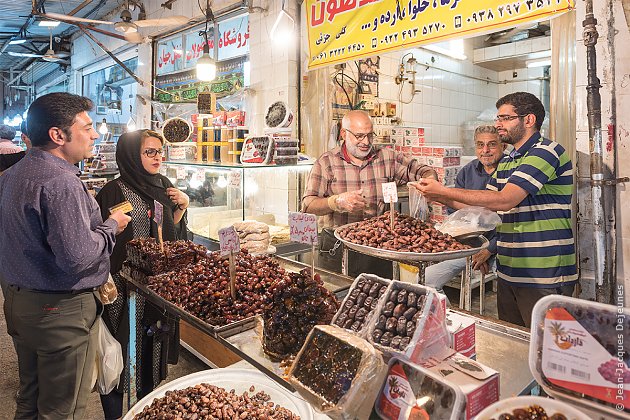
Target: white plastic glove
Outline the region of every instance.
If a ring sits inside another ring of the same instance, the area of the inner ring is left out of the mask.
[[[367,203],[366,199],[362,195],[362,189],[348,192],[340,194],[336,199],[335,203],[338,209],[343,212],[357,213],[363,210],[367,207]]]

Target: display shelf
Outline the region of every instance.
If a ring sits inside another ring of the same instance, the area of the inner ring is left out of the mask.
[[[292,168],[301,169],[305,168],[310,170],[314,162],[299,162],[294,165],[285,165],[263,164],[248,164],[226,163],[205,162],[201,162],[186,160],[177,160],[175,161],[164,161],[163,164],[168,165],[178,165],[200,167],[225,168],[229,169],[238,168],[246,169],[263,168]],[[194,146],[195,144],[191,143],[190,145]],[[185,144],[179,143],[180,146]]]
[[[193,161],[165,161],[161,173],[169,178],[175,187],[181,190],[189,196],[190,202],[187,214],[188,227],[196,236],[218,241],[218,230],[244,220],[255,220],[269,225],[272,244],[277,247],[289,241],[288,220],[289,212],[299,211],[301,199],[312,164],[306,163],[282,166],[266,165],[244,165],[227,163],[200,163]]]

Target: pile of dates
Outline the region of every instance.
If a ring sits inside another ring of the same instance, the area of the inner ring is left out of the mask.
[[[307,268],[298,273],[290,273],[281,280],[273,284],[267,292],[268,302],[263,313],[264,326],[263,331],[263,350],[274,360],[280,360],[288,356],[296,354],[302,346],[308,334],[315,325],[322,324],[329,324],[339,307],[339,303],[335,295],[325,288],[318,273],[313,277]]]
[[[141,270],[148,275],[155,275],[181,267],[184,267],[205,258],[207,249],[190,241],[181,240],[164,242],[164,253],[156,239],[152,238],[137,238],[128,242],[126,246],[127,254],[127,262],[131,265]]]
[[[514,409],[511,413],[503,413],[496,419],[501,420],[536,420],[540,419],[557,420],[569,420],[566,416],[560,413],[556,413],[552,415],[548,415],[544,408],[538,405],[532,405],[527,407]]]
[[[315,328],[314,333],[297,362],[292,375],[304,385],[333,405],[337,404],[344,395],[348,392],[357,373],[362,359],[362,354],[359,349],[334,336]]]
[[[133,420],[178,419],[265,419],[296,420],[301,418],[289,410],[272,402],[270,396],[263,391],[254,394],[255,390],[253,386],[241,395],[236,394],[234,390],[229,391],[213,385],[203,383],[185,389],[173,391],[167,391],[163,397],[156,399],[140,413],[135,416]]]
[[[228,259],[222,258],[218,252],[212,253],[188,267],[147,278],[147,286],[163,298],[177,305],[187,312],[212,325],[225,325],[263,312],[263,308],[268,299],[267,294],[269,289],[274,282],[285,279],[287,273],[276,261],[266,256],[253,256],[243,250],[235,256],[236,278],[236,301],[231,298],[229,283],[230,279]]]
[[[359,222],[350,227],[346,227],[339,230],[340,237],[350,242],[366,246],[400,252],[431,253],[469,249],[469,245],[462,244],[449,235],[439,231],[432,225],[407,215],[395,214],[393,231],[391,228],[389,212],[380,216]]]
[[[416,329],[418,320],[421,315],[425,301],[426,295],[400,288],[391,291],[381,312],[379,315],[372,333],[372,342],[382,346],[404,351],[409,344],[413,336]]]
[[[341,311],[333,323],[337,326],[357,332],[361,330],[372,313],[376,309],[379,299],[386,291],[387,285],[374,279],[367,278],[363,278],[358,280],[355,286],[349,292],[349,296],[345,299]]]

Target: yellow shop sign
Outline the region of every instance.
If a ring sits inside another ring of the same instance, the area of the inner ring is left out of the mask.
[[[574,9],[575,0],[382,0],[306,0],[309,53],[309,69],[395,50],[488,32],[519,25],[526,22],[547,19],[554,15]]]

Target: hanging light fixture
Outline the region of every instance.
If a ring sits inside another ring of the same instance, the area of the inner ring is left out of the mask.
[[[285,0],[283,0],[282,3],[281,9],[274,23],[270,32],[270,37],[275,44],[280,45],[286,45],[291,43],[294,38],[294,30],[295,22],[285,9]]]
[[[216,22],[214,22],[214,16],[210,7],[210,0],[207,1],[205,29],[203,32],[204,42],[202,56],[197,60],[196,67],[196,75],[198,80],[205,81],[211,81],[215,79],[216,75],[216,62],[209,56],[208,33],[208,22],[213,19],[213,42],[214,54],[215,60],[218,56],[217,51],[218,48],[216,32]]]
[[[136,122],[133,116],[133,108],[131,104],[130,106],[130,115],[129,119],[127,123],[127,130],[128,132],[135,131],[136,129]]]
[[[103,118],[102,122],[99,127],[98,130],[99,133],[103,135],[107,134],[109,132],[106,120],[107,119]]]

